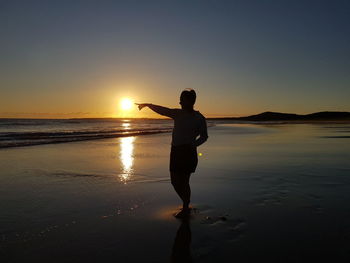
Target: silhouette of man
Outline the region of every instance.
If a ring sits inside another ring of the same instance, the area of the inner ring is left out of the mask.
[[[172,138],[170,158],[170,168],[171,182],[176,192],[183,202],[182,210],[175,215],[175,217],[182,218],[189,216],[190,210],[189,206],[191,195],[191,189],[189,183],[191,173],[195,172],[198,162],[197,147],[205,142],[208,138],[206,121],[204,116],[198,111],[193,110],[196,99],[196,94],[194,90],[188,89],[181,92],[180,101],[181,109],[172,109],[157,105],[147,103],[137,104],[140,111],[146,106],[158,114],[172,118],[174,121],[174,126],[172,134]]]

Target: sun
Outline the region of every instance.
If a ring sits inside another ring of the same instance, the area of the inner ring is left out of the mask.
[[[127,98],[123,98],[120,102],[120,106],[123,111],[127,111],[131,109],[133,105],[133,103],[131,99]]]

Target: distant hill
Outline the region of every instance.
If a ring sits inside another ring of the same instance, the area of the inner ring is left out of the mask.
[[[289,113],[269,112],[265,112],[255,115],[248,116],[244,117],[238,117],[218,118],[221,119],[237,120],[248,121],[339,121],[350,120],[350,112],[341,112],[325,111],[323,112],[319,112],[310,114],[302,115]]]

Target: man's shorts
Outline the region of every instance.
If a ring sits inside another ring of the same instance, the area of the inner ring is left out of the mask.
[[[195,172],[198,163],[198,159],[197,150],[195,146],[188,144],[184,145],[174,146],[171,147],[170,160],[170,171],[172,172],[187,173],[191,173]]]

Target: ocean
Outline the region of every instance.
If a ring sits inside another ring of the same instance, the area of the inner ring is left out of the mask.
[[[55,143],[60,143],[77,141],[101,139],[128,136],[144,135],[149,134],[168,132],[172,130],[172,120],[156,119],[0,119],[0,148],[19,147]]]

